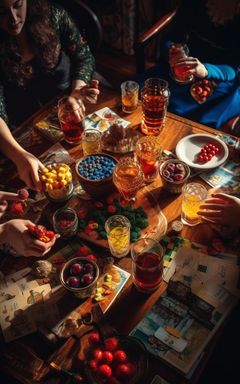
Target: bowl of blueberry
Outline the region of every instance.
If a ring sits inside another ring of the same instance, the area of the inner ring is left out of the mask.
[[[181,161],[177,159],[171,159],[164,161],[160,166],[159,172],[162,180],[164,189],[165,189],[171,193],[176,194],[177,194],[182,192],[182,188],[186,183],[190,175],[190,169],[188,165]]]
[[[116,164],[117,164],[117,160],[113,156],[105,154],[93,154],[82,157],[76,164],[76,172],[78,176],[81,185],[84,190],[90,195],[94,197],[100,197],[110,193],[114,190],[113,177],[113,170]]]
[[[74,294],[78,298],[82,299],[90,296],[94,294],[99,276],[99,268],[97,264],[93,261],[85,257],[76,257],[66,262],[60,273],[60,279],[61,283],[66,289]]]

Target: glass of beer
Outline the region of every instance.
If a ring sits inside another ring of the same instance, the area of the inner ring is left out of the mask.
[[[101,133],[96,129],[85,129],[82,135],[82,147],[84,156],[89,155],[95,153],[101,152]]]
[[[142,113],[141,131],[146,135],[150,135],[155,136],[159,135],[164,127],[168,103],[169,103],[170,91],[168,87],[168,82],[162,79],[158,78],[148,78],[145,82],[141,92],[142,109],[143,115]]]
[[[188,183],[183,187],[182,192],[183,196],[182,197],[182,206],[181,219],[182,223],[187,225],[189,226],[193,226],[197,225],[201,222],[201,218],[198,214],[199,208],[200,206],[207,197],[207,190],[202,184],[196,183]]]
[[[58,103],[58,117],[64,137],[64,140],[68,143],[72,145],[76,145],[80,143],[82,135],[82,133],[84,129],[84,120],[83,118],[80,122],[77,116],[74,112],[73,112],[71,104],[70,104],[67,96],[61,98]],[[74,111],[77,113],[77,110]],[[80,106],[79,104],[79,108],[80,110]]]
[[[133,81],[126,81],[121,84],[121,95],[122,107],[122,111],[126,113],[131,113],[135,110],[137,109],[138,103],[138,99],[139,85],[137,82]]]
[[[115,167],[113,173],[113,181],[120,194],[124,200],[131,202],[135,201],[135,197],[137,192],[143,184],[144,179],[143,178],[143,174],[137,162],[133,158],[129,157],[125,157],[120,160]]]

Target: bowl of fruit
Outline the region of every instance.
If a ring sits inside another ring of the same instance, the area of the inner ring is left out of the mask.
[[[93,333],[88,336],[89,344],[86,352],[85,367],[86,375],[89,383],[94,384],[106,383],[111,384],[136,384],[144,381],[144,378],[148,368],[148,355],[144,344],[134,337],[130,336],[125,336],[119,335],[106,338],[101,340],[98,333]]]
[[[164,161],[160,166],[159,171],[163,184],[164,189],[174,194],[181,193],[182,189],[182,188],[186,183],[190,175],[190,169],[188,165],[181,161],[177,159],[171,159]]]
[[[94,294],[97,285],[97,281],[99,277],[99,268],[97,264],[92,260],[86,257],[76,257],[66,262],[60,273],[60,280],[62,285],[69,291],[73,293],[75,297],[82,299],[90,296]]]
[[[113,170],[118,161],[115,158],[109,155],[105,154],[94,154],[85,156],[79,160],[76,164],[76,172],[78,176],[80,183],[84,190],[90,195],[94,197],[100,197],[110,193],[114,190],[113,177]]]

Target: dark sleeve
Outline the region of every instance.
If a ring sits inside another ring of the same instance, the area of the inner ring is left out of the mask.
[[[0,116],[7,124],[8,122],[8,118],[6,110],[6,106],[4,93],[4,89],[2,84],[0,82]]]
[[[67,54],[70,58],[71,62],[71,66],[72,80],[82,80],[89,84],[92,77],[95,67],[95,60],[86,41],[82,37],[75,23],[69,14],[60,6],[53,7],[53,15],[59,35],[60,40],[62,48]]]

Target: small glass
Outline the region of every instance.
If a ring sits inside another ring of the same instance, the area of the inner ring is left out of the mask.
[[[76,213],[74,209],[68,208],[60,208],[54,213],[53,218],[53,225],[55,232],[60,234],[63,238],[67,239],[72,237],[76,235],[78,227],[78,218]]]
[[[148,78],[144,83],[144,85],[141,91],[142,110],[143,114],[142,115],[141,130],[145,135],[150,136],[156,136],[160,134],[163,129],[165,125],[165,121],[168,104],[169,103],[170,91],[168,87],[168,82],[162,79],[158,78]]]
[[[131,224],[127,217],[120,215],[113,215],[106,220],[105,226],[105,230],[106,230],[109,247],[112,255],[119,258],[126,256],[128,254],[130,246],[130,230]]]
[[[121,97],[122,107],[122,111],[126,113],[131,113],[135,110],[137,109],[138,103],[139,84],[137,82],[133,81],[126,81],[122,83],[121,84]]]
[[[101,152],[101,134],[98,130],[94,129],[87,129],[83,132],[82,137],[82,147],[84,156],[89,155],[95,153]]]
[[[139,291],[145,293],[151,293],[157,289],[160,285],[162,280],[163,272],[163,248],[158,242],[153,239],[149,238],[142,238],[133,243],[131,248],[132,268],[132,272],[133,280],[134,284]]]
[[[80,104],[78,109],[77,109],[73,112],[71,104],[69,103],[69,99],[66,95],[65,97],[61,98],[58,103],[58,117],[64,137],[64,140],[68,143],[72,145],[76,145],[80,143],[82,135],[83,129],[84,131],[84,119],[80,120],[77,116],[79,108],[79,112],[80,110]]]
[[[159,138],[154,136],[146,136],[148,137],[143,137],[138,140],[136,144],[135,153],[136,157],[144,176],[144,180],[147,182],[151,182],[155,180],[158,175],[159,159],[161,155],[162,149],[161,144],[160,146]]]
[[[171,71],[172,76],[175,81],[179,83],[186,84],[192,81],[194,76],[192,74],[188,74],[187,72],[189,68],[185,66],[181,65],[181,66],[177,65],[177,63],[180,59],[188,57],[189,53],[189,50],[186,44],[176,43],[171,46],[169,50],[169,59]]]
[[[137,192],[142,186],[144,181],[143,174],[137,162],[133,158],[129,157],[121,158],[114,169],[113,174],[113,181],[119,192],[124,200],[131,202],[136,200],[135,196]]]
[[[196,183],[188,183],[183,187],[182,192],[183,197],[182,198],[182,206],[181,219],[182,223],[187,225],[189,226],[193,226],[197,225],[202,222],[201,221],[201,217],[196,213],[199,211],[200,204],[201,205],[207,197],[207,190],[202,184]]]

